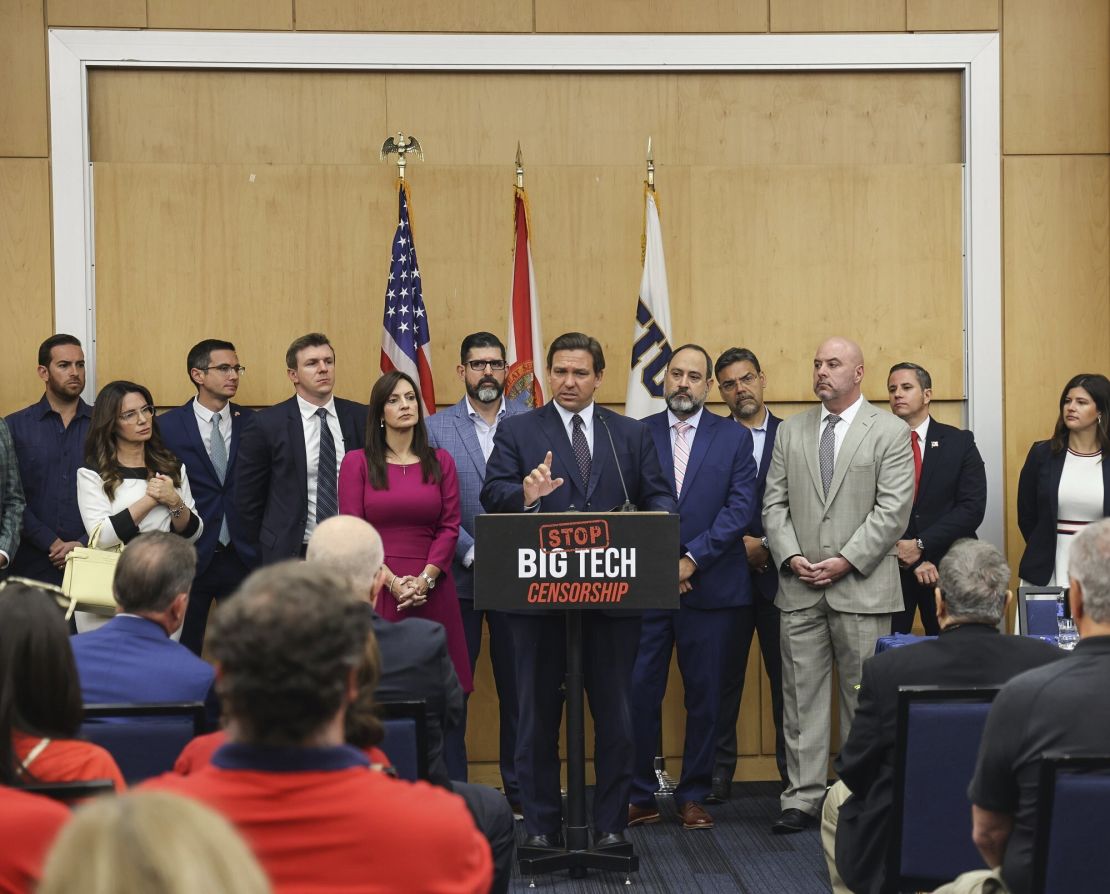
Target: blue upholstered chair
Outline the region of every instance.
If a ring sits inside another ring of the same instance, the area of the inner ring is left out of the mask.
[[[1076,757],[1057,754],[1047,754],[1042,758],[1034,854],[1034,894],[1103,894],[1110,884],[1110,836],[1110,755]]]
[[[385,729],[385,736],[380,747],[387,755],[399,778],[410,780],[428,779],[428,750],[426,708],[424,701],[379,702],[378,707]]]
[[[131,785],[172,770],[175,760],[185,746],[195,737],[206,730],[205,704],[199,702],[182,703],[85,705],[81,737],[104,748],[113,756],[126,782]]]

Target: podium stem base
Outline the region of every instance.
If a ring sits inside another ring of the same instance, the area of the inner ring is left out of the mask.
[[[630,874],[639,869],[639,860],[630,842],[611,847],[596,849],[528,848],[518,847],[518,864],[521,876],[530,879],[529,887],[535,887],[535,876],[568,870],[571,878],[582,878],[587,876],[589,869],[620,872],[625,873],[625,884],[631,884]]]

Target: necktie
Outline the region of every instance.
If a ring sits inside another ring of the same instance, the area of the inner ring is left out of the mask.
[[[676,496],[680,496],[683,484],[685,472],[689,461],[689,445],[687,441],[687,432],[693,427],[689,424],[684,422],[675,422],[674,427],[676,434],[674,445],[674,474],[676,490]]]
[[[328,423],[326,408],[321,407],[315,412],[320,421],[320,441],[317,472],[316,517],[317,523],[336,515],[338,511],[335,443]]]
[[[225,481],[227,469],[227,453],[225,441],[220,428],[221,424],[221,413],[215,413],[212,417],[212,425],[209,451],[211,460],[218,479],[222,485]],[[226,545],[230,540],[226,515],[222,519],[219,537],[219,544]]]
[[[827,497],[833,475],[835,455],[835,436],[834,431],[836,424],[841,421],[841,417],[831,414],[827,418],[825,428],[822,433],[819,448],[819,458],[821,477],[824,496]]]
[[[583,429],[583,421],[579,414],[574,414],[572,418],[572,446],[578,465],[584,489],[588,488],[592,463],[591,456]]]
[[[916,501],[922,468],[922,455],[919,436],[915,429],[911,433],[911,445],[913,454],[914,466],[914,498]]]

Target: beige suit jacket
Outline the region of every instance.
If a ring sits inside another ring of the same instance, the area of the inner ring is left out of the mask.
[[[914,469],[908,427],[902,420],[863,401],[839,449],[827,498],[823,496],[818,456],[819,429],[824,410],[820,404],[781,423],[775,440],[763,504],[763,520],[773,559],[779,570],[779,587],[775,605],[786,612],[814,606],[824,594],[830,607],[840,612],[879,613],[899,611],[903,606],[895,544],[907,526],[913,503]],[[840,555],[850,562],[854,570],[827,588],[814,590],[780,567],[785,560],[798,554],[813,562]]]

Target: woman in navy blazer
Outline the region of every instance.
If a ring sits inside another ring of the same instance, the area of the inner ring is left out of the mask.
[[[1060,410],[1053,437],[1033,444],[1020,475],[1018,489],[1018,524],[1027,545],[1019,567],[1019,576],[1023,581],[1036,586],[1067,586],[1066,551],[1071,536],[1092,520],[1110,515],[1110,383],[1105,375],[1084,373],[1073,377],[1064,388],[1059,401]]]

